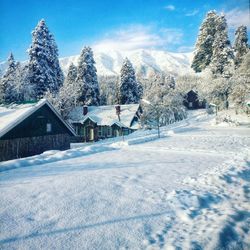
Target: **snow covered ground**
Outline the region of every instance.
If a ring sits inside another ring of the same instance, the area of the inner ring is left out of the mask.
[[[162,249],[250,249],[250,128],[246,126],[242,127],[228,127],[224,128],[210,125],[212,118],[199,111],[192,112],[187,120],[162,129],[162,138],[158,139],[155,131],[139,131],[127,137],[124,142],[118,138],[64,151],[50,151],[38,156],[0,163],[0,249]]]

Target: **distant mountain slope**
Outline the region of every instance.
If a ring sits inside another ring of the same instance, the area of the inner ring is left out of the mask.
[[[113,50],[107,51],[94,51],[94,57],[96,62],[96,66],[98,75],[110,76],[115,75],[119,75],[123,60],[126,56],[130,59],[136,70],[136,72],[143,74],[144,76],[148,76],[152,72],[164,72],[169,73],[175,75],[180,75],[193,72],[190,67],[193,53],[174,53],[165,51],[155,50],[149,50],[139,49],[141,50],[136,50],[124,52],[120,51]],[[77,65],[78,55],[68,57],[60,58],[60,63],[63,70],[66,73],[71,62]],[[6,62],[2,62],[0,65],[0,73],[4,72],[6,68]]]
[[[106,76],[116,75],[120,74],[120,71],[124,57],[128,57],[130,59],[135,68],[137,72],[142,74],[146,76],[152,72],[166,72],[174,75],[178,75],[187,73],[192,72],[190,67],[193,53],[173,53],[164,51],[154,50],[141,50],[143,49],[125,52],[123,52],[114,50],[102,52],[98,51],[94,52],[94,56],[96,63],[97,71],[98,75],[108,75]],[[71,62],[77,65],[78,56],[73,56],[69,57],[61,58],[60,61],[63,71],[66,72]]]

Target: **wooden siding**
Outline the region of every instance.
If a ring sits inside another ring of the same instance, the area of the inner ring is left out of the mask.
[[[47,150],[62,150],[69,149],[70,147],[71,136],[67,134],[59,134],[55,135],[48,135],[35,137],[31,137],[19,138],[7,140],[0,140],[0,161],[3,161],[13,159],[30,156],[42,153]]]

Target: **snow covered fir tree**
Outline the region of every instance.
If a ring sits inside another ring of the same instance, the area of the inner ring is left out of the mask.
[[[81,93],[79,97],[79,101],[85,105],[99,105],[100,103],[100,93],[99,86],[97,78],[97,71],[95,66],[95,62],[93,56],[93,52],[91,48],[89,47],[84,47],[79,57],[78,61],[77,74],[76,81],[80,89]]]
[[[222,75],[223,74],[227,75],[231,73],[228,72],[233,68],[233,58],[234,60],[233,50],[231,46],[230,42],[228,38],[228,32],[226,20],[224,15],[222,15],[217,17],[217,22],[215,27],[216,29],[215,38],[212,47],[213,55],[212,53],[211,68],[211,69],[214,75],[218,74]]]
[[[77,68],[72,62],[69,67],[68,72],[65,78],[63,85],[59,90],[60,91],[56,94],[52,94],[49,92],[46,93],[45,97],[50,100],[50,101],[57,109],[65,119],[66,119],[70,111],[79,104],[79,100],[81,93],[81,89],[76,80],[77,76]]]
[[[246,55],[249,50],[248,43],[247,31],[247,27],[245,26],[242,26],[238,27],[235,33],[234,51],[235,53],[235,66],[236,68],[239,67],[243,60],[245,55]]]
[[[201,25],[197,41],[195,47],[195,53],[191,67],[193,68],[195,72],[200,72],[206,68],[210,63],[212,59],[213,53],[213,44],[215,39],[215,35],[217,31],[216,26],[217,28],[217,21],[219,17],[215,11],[211,11],[207,13],[206,17]]]
[[[32,43],[28,51],[30,58],[28,64],[28,72],[30,84],[33,85],[34,91],[34,98],[39,99],[43,97],[47,91],[51,92],[53,94],[57,93],[62,85],[64,78],[63,73],[60,67],[58,57],[58,49],[53,36],[50,32],[43,18],[38,24],[32,33]]]
[[[2,102],[7,103],[15,102],[16,100],[15,91],[14,91],[16,83],[17,64],[15,62],[13,54],[11,53],[7,61],[8,65],[7,69],[5,73],[2,78],[1,82]]]
[[[128,58],[125,58],[121,70],[120,78],[119,93],[119,103],[121,104],[125,104],[138,103],[140,99],[140,95],[142,91],[143,90],[139,90],[139,85],[136,79],[135,71],[132,64]]]

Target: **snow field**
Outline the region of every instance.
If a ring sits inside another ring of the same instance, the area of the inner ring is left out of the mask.
[[[139,131],[126,137],[124,144],[119,137],[91,145],[60,152],[47,152],[39,156],[32,157],[3,163],[1,167],[11,164],[19,164],[27,167],[5,170],[0,173],[0,192],[1,196],[0,213],[0,249],[42,249],[248,249],[250,245],[250,202],[250,150],[249,128],[218,128],[210,125],[211,118],[202,113],[195,112],[186,120],[170,126],[161,130],[162,138],[156,138],[157,131]],[[135,140],[139,143],[129,145],[129,140]]]

